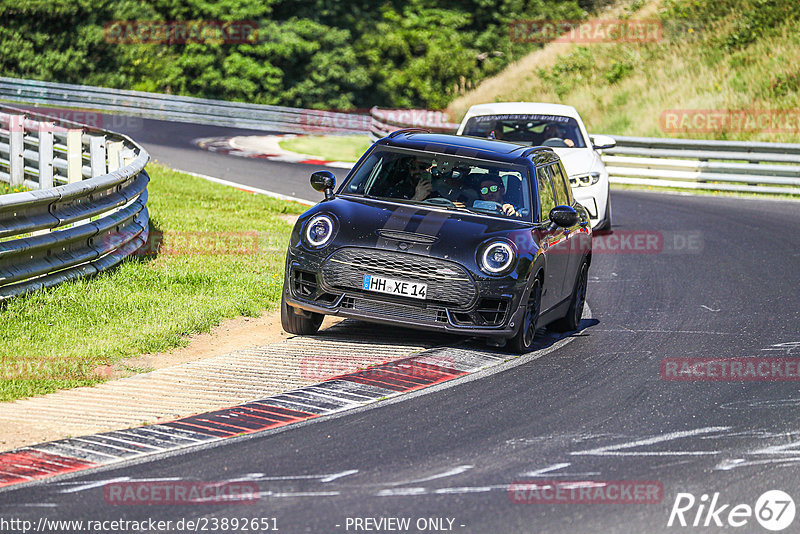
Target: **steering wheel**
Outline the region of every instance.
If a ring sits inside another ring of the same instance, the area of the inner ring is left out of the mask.
[[[446,198],[442,197],[430,197],[421,201],[424,203],[429,203],[435,205],[450,207],[456,206],[453,202]]]
[[[502,213],[503,209],[502,208],[502,204],[497,202],[486,200],[482,200],[482,205],[485,204],[490,204],[494,205],[492,206],[498,213]],[[486,207],[489,208],[489,206]]]
[[[551,137],[553,138],[549,138],[542,142],[541,146],[556,147],[562,148],[566,148],[569,146],[565,143],[564,139],[556,137]]]
[[[488,204],[492,204],[494,208],[497,213],[504,214],[503,208],[503,204],[491,201],[484,200],[483,203]],[[525,217],[529,215],[530,211],[528,208],[523,208],[515,211],[517,212],[517,217]]]

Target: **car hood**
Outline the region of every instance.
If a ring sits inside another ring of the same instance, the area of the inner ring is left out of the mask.
[[[552,148],[562,161],[566,171],[569,176],[595,171],[604,171],[604,166],[597,152],[590,148]]]
[[[398,204],[369,199],[350,197],[337,197],[331,200],[322,202],[301,217],[295,230],[298,239],[300,230],[305,220],[317,213],[329,213],[339,221],[333,247],[358,246],[416,253],[471,263],[468,259],[474,259],[478,247],[490,238],[504,237],[516,243],[518,248],[528,249],[531,239],[531,223],[497,217],[482,216],[461,211],[434,209],[413,205]]]

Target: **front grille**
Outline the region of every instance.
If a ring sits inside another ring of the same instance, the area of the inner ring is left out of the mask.
[[[341,303],[341,307],[375,315],[396,318],[408,319],[417,321],[447,323],[447,316],[444,309],[432,307],[423,308],[384,301],[349,297],[345,297]]]
[[[323,281],[327,286],[343,290],[362,291],[364,275],[369,274],[415,282],[423,282],[427,284],[426,302],[452,306],[464,307],[473,301],[475,294],[475,286],[468,272],[458,264],[434,258],[399,252],[348,247],[337,251],[326,260],[322,268]]]

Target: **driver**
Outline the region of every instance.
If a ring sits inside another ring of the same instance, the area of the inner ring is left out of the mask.
[[[482,200],[494,202],[500,205],[503,213],[509,216],[521,217],[522,215],[513,205],[504,201],[505,189],[501,178],[497,172],[491,172],[481,179],[479,192]]]
[[[467,187],[463,180],[465,174],[464,170],[453,169],[434,181],[432,175],[433,162],[426,169],[419,165],[411,169],[419,175],[419,177],[412,200],[422,201],[431,198],[443,198],[448,200],[458,207],[464,207],[471,204],[478,196],[475,191]]]
[[[563,140],[564,144],[568,147],[573,148],[575,145],[574,141],[567,135],[562,126],[554,123],[549,123],[545,128],[543,134],[545,141],[552,138],[557,138]]]

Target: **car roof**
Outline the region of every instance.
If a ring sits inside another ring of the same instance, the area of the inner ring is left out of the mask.
[[[466,117],[485,115],[528,114],[558,115],[570,117],[580,120],[580,116],[577,110],[572,106],[560,104],[532,102],[503,102],[501,103],[491,103],[475,105],[469,108]]]
[[[423,151],[430,151],[469,157],[478,158],[510,163],[519,162],[519,159],[544,153],[555,155],[550,147],[533,147],[505,141],[474,137],[449,134],[427,133],[416,130],[406,132],[402,131],[396,132],[378,141],[377,144]]]

